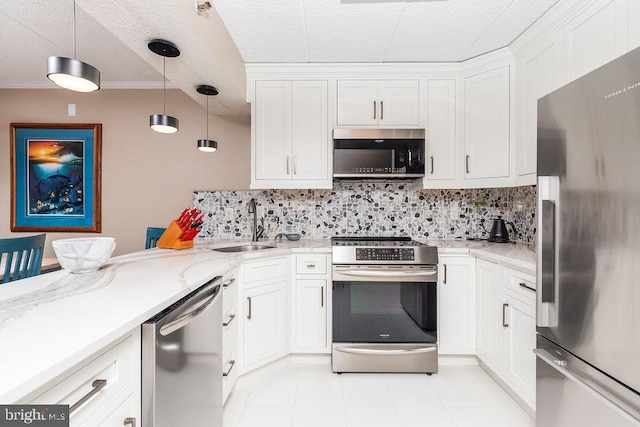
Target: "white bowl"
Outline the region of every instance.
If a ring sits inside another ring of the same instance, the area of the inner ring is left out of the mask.
[[[59,263],[62,267],[69,270],[73,273],[84,273],[96,271],[106,263],[110,258],[116,246],[115,238],[109,237],[97,237],[93,238],[76,238],[56,240],[52,242],[53,248]]]

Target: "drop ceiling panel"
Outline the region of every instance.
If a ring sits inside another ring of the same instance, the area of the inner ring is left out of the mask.
[[[304,10],[310,62],[383,62],[391,41],[397,28],[405,7],[405,3],[342,3],[337,0],[304,0]]]
[[[213,4],[220,15],[246,62],[308,62],[305,28],[305,21],[302,0],[257,1],[253,2],[230,0],[216,0]]]
[[[557,0],[516,0],[487,30],[464,54],[460,59],[467,59],[510,44],[531,25],[554,5],[559,1]]]
[[[515,0],[451,0],[446,2],[412,3],[407,5],[386,58],[387,62],[428,62],[459,61],[463,55],[486,30],[509,6]]]

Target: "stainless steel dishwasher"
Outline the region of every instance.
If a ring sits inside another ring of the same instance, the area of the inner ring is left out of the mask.
[[[206,426],[211,427],[222,426],[222,292],[221,277],[216,277],[142,324],[142,427]]]

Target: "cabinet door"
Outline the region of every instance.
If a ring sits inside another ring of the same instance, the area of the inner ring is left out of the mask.
[[[456,134],[456,80],[429,80],[428,85],[427,130],[426,177],[430,180],[451,180],[455,178],[455,156]]]
[[[337,82],[338,89],[337,102],[337,125],[342,126],[376,125],[378,121],[377,102],[377,81],[373,80],[341,80]]]
[[[438,339],[439,345],[439,353],[444,354],[473,354],[475,350],[475,260],[471,257],[440,256],[439,265],[438,301],[439,329]]]
[[[505,334],[505,381],[525,399],[530,406],[535,407],[536,359],[533,350],[536,345],[535,299],[528,304],[508,293],[504,300],[508,303]]]
[[[510,147],[510,66],[503,67],[478,74],[465,79],[465,116],[464,120],[465,160],[465,179],[509,177]]]
[[[259,362],[265,362],[275,358],[288,350],[286,341],[287,331],[286,315],[287,311],[286,304],[286,279],[276,282],[248,289],[243,292],[244,307],[243,332],[243,366],[248,367]]]
[[[294,327],[295,331],[294,338],[294,351],[302,351],[321,352],[327,350],[327,288],[327,280],[321,279],[297,279],[295,285],[295,312]]]
[[[292,86],[292,160],[291,170],[293,180],[319,180],[328,179],[328,163],[329,148],[328,125],[328,90],[326,81],[293,81]]]
[[[415,126],[419,125],[419,84],[418,80],[382,80],[378,82],[378,103],[377,107],[378,113],[378,124],[382,126]]]
[[[506,308],[502,306],[504,290],[502,267],[494,263],[478,259],[476,265],[476,308],[477,312],[476,347],[478,356],[500,376],[503,370],[502,363],[502,349],[503,322],[506,312]]]
[[[255,99],[255,128],[254,133],[255,180],[291,179],[291,155],[290,151],[291,141],[291,81],[257,81]]]
[[[560,48],[553,39],[548,39],[521,58],[517,59],[517,65],[519,96],[519,109],[517,144],[517,172],[519,176],[528,175],[535,176],[537,164],[537,103],[538,99],[548,94],[557,87],[557,71],[558,63],[557,54]],[[531,184],[535,183],[534,176]]]

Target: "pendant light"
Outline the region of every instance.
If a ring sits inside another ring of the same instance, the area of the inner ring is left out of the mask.
[[[98,69],[89,64],[76,60],[76,5],[74,0],[73,5],[73,58],[53,56],[48,58],[47,67],[47,77],[57,85],[63,88],[80,92],[92,92],[100,89],[100,73]]]
[[[209,140],[208,135],[209,125],[208,127],[209,111],[209,96],[213,96],[218,94],[218,90],[214,87],[207,85],[201,85],[196,88],[198,93],[202,94],[207,96],[206,107],[206,120],[207,126],[206,139],[201,139],[197,141],[197,148],[202,151],[207,152],[215,152],[217,149],[217,142],[213,140]]]
[[[163,114],[154,114],[150,116],[150,126],[154,131],[162,133],[176,133],[179,129],[179,122],[177,118],[166,115],[166,57],[176,57],[180,55],[179,49],[172,43],[168,41],[159,39],[153,39],[148,44],[148,48],[153,52],[164,57],[163,58]]]

